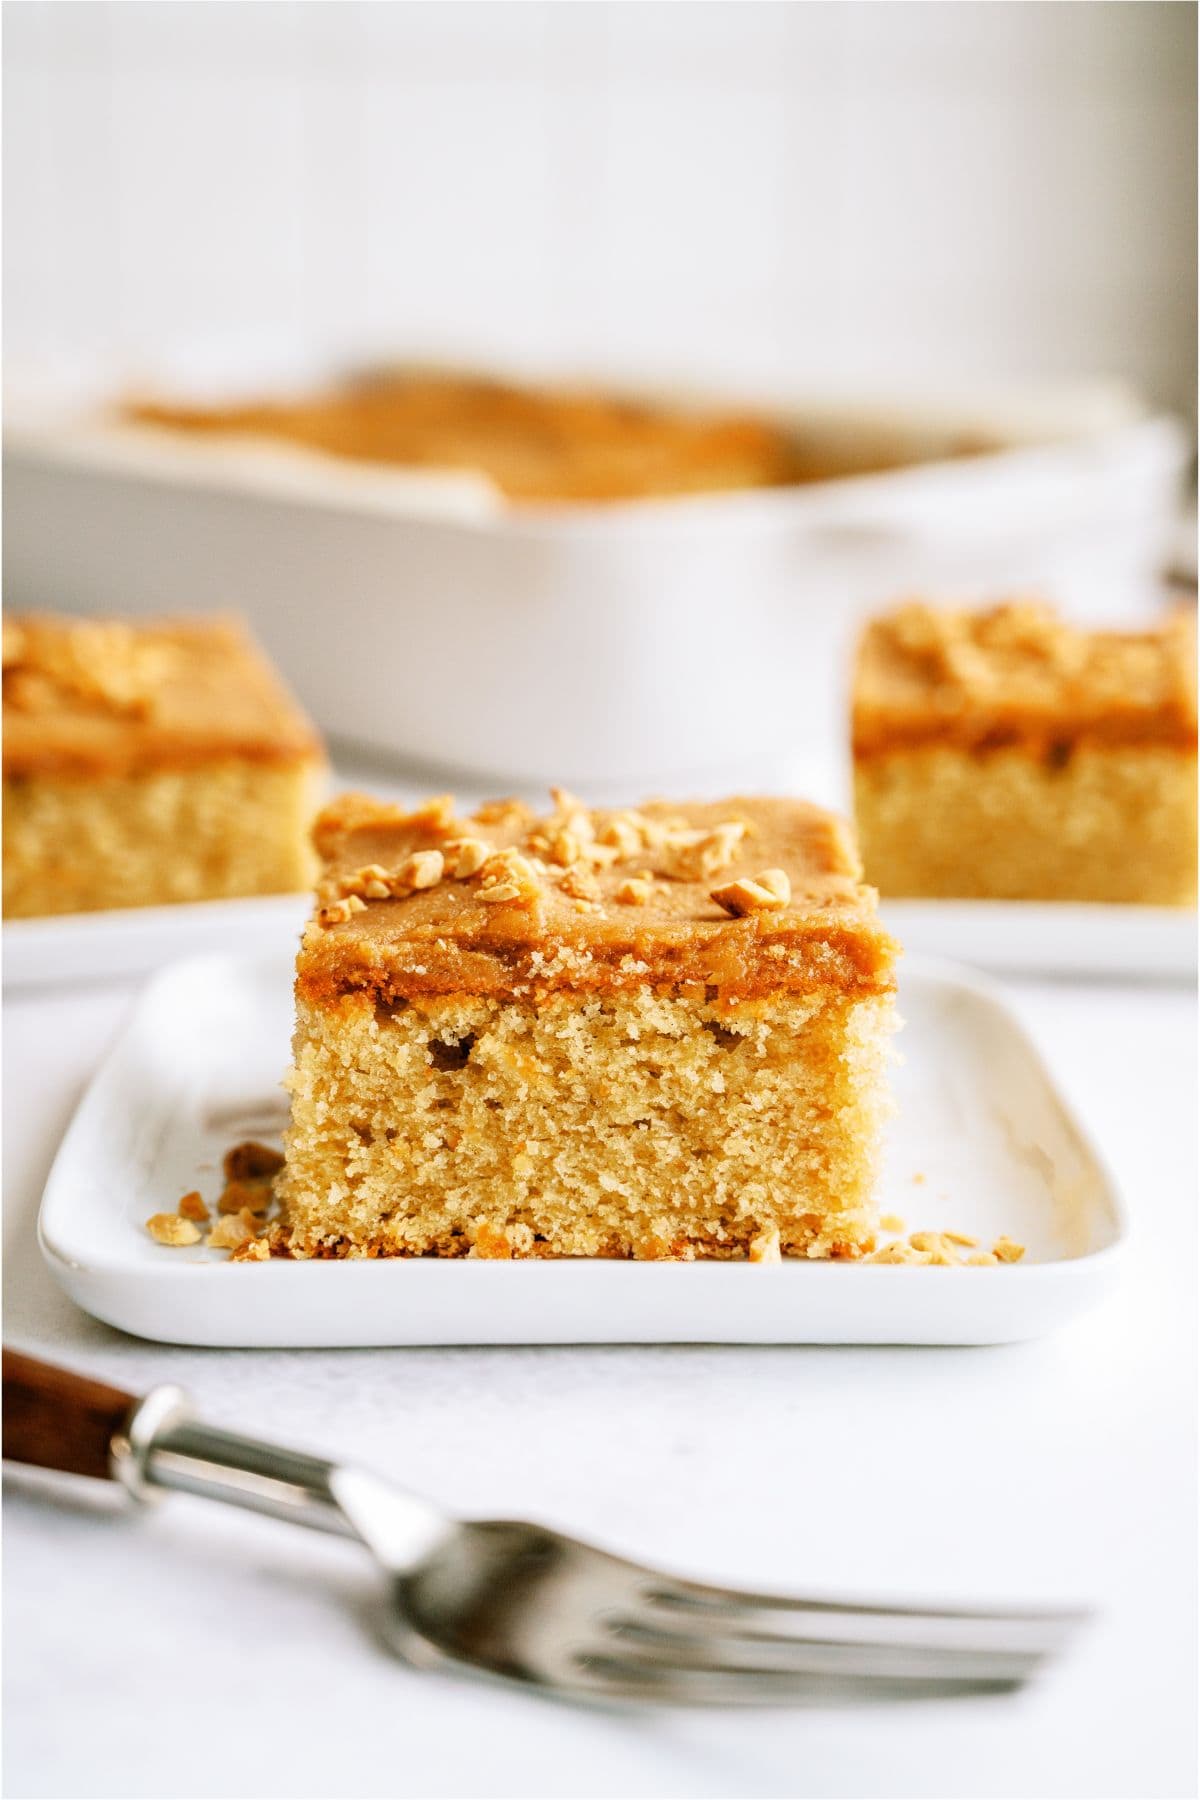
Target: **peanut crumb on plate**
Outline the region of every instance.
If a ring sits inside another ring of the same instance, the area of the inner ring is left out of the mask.
[[[192,1190],[182,1196],[178,1204],[177,1211],[180,1217],[197,1222],[207,1222],[210,1216],[199,1190]]]
[[[218,1219],[205,1240],[206,1247],[212,1249],[235,1250],[256,1234],[246,1223],[243,1215],[224,1215]]]
[[[157,1243],[173,1247],[181,1247],[199,1243],[201,1235],[196,1225],[191,1220],[172,1213],[157,1213],[146,1221],[146,1228]]]
[[[749,1245],[749,1260],[753,1263],[780,1263],[782,1259],[780,1231],[775,1227],[770,1227],[753,1238]]]

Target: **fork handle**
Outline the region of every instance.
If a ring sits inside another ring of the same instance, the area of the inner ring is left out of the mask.
[[[3,1457],[7,1460],[99,1479],[117,1479],[110,1455],[114,1437],[121,1433],[137,1401],[134,1395],[5,1347],[3,1351]]]
[[[142,1501],[167,1488],[215,1499],[338,1535],[357,1536],[330,1487],[336,1467],[325,1460],[210,1426],[195,1417],[183,1393],[172,1387],[157,1387],[140,1397],[4,1347],[3,1358],[3,1457],[8,1460],[88,1477],[118,1481]]]

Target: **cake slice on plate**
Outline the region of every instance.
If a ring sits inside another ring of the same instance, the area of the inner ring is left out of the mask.
[[[985,611],[940,611],[914,602],[870,623],[860,644],[852,701],[856,823],[867,875],[884,896],[992,898],[1184,905],[1195,902],[1197,731],[1194,623],[1183,612],[1144,632],[1088,631],[1068,625],[1043,606],[1010,602]]]
[[[885,1066],[894,1017],[894,945],[879,925],[847,825],[801,801],[749,797],[689,806],[655,802],[635,811],[590,811],[559,790],[548,816],[502,801],[461,819],[445,797],[410,812],[350,795],[321,814],[315,836],[325,871],[297,964],[294,1060],[278,1248],[300,1257],[431,1255],[681,1258],[859,1257],[873,1248],[876,1223],[873,1188],[886,1096]]]
[[[40,615],[5,619],[3,639],[3,912],[8,917],[27,917],[281,892],[304,888],[313,876],[308,830],[325,766],[318,735],[247,632],[235,619],[199,618],[137,624]]]

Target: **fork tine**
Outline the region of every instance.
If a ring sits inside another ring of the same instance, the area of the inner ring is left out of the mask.
[[[846,1672],[820,1675],[720,1666],[697,1668],[603,1656],[581,1658],[581,1672],[597,1697],[635,1699],[666,1704],[756,1706],[823,1706],[865,1701],[894,1702],[1011,1692],[1021,1685],[1021,1677],[989,1678],[973,1675],[899,1678]]]
[[[683,1637],[707,1638],[717,1634],[759,1642],[805,1642],[945,1652],[1030,1655],[1054,1652],[1090,1616],[1082,1609],[921,1609],[821,1601],[702,1586],[672,1579],[642,1586],[637,1596],[642,1604],[632,1609],[626,1622]]]
[[[813,1636],[740,1636],[718,1631],[680,1634],[649,1627],[641,1622],[614,1620],[608,1623],[615,1657],[663,1667],[813,1678],[948,1681],[1019,1682],[1029,1678],[1050,1653],[1041,1647],[941,1647],[908,1643],[882,1644],[865,1641],[832,1641]]]

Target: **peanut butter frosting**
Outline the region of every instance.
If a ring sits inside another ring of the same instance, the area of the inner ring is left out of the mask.
[[[943,611],[915,601],[869,623],[860,642],[853,699],[853,746],[859,758],[922,745],[949,745],[972,751],[1017,746],[1043,756],[1084,741],[1112,744],[1172,744],[1195,752],[1197,723],[1194,620],[1180,610],[1159,627],[1139,632],[1089,631],[1069,625],[1043,604],[1013,600],[984,611]]]
[[[298,962],[298,991],[316,1002],[367,989],[385,1002],[456,993],[525,996],[564,990],[618,991],[647,985],[735,1002],[790,991],[884,992],[893,989],[895,946],[877,922],[875,891],[865,886],[851,832],[842,819],[799,800],[739,797],[717,803],[649,803],[637,810],[590,810],[562,790],[553,790],[554,811],[541,816],[515,800],[492,802],[467,819],[455,816],[453,798],[441,795],[411,813],[358,795],[345,795],[320,814],[313,833],[325,870]]]
[[[3,636],[3,770],[6,780],[36,775],[116,776],[189,767],[227,756],[276,763],[319,758],[322,749],[317,734],[245,628],[234,618],[209,618],[140,622],[33,615],[5,618]]]

